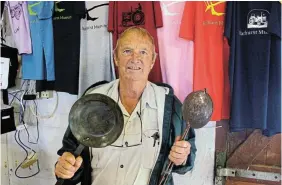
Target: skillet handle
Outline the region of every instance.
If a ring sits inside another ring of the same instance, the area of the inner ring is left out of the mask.
[[[79,145],[76,150],[75,150],[73,154],[74,154],[75,157],[81,156],[80,155],[85,147],[84,145],[80,144]]]
[[[82,152],[85,147],[84,145],[80,144],[79,145],[76,149],[73,154],[74,154],[75,157],[78,157]],[[60,178],[59,177],[55,185],[63,185],[64,181],[64,179]]]
[[[55,185],[62,185],[64,183],[64,179],[60,178],[59,177]]]

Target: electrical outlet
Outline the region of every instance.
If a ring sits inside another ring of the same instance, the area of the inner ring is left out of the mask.
[[[37,92],[37,96],[35,96],[39,99],[40,98],[52,98],[53,96],[53,91],[48,91],[50,90],[46,91]]]

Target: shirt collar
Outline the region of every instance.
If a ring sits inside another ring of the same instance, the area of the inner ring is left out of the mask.
[[[144,90],[141,99],[142,97],[142,102],[141,108],[142,110],[146,108],[147,106],[147,104],[150,108],[157,109],[156,99],[154,90],[151,82],[148,81]],[[118,102],[119,97],[118,88],[119,84],[119,80],[118,78],[112,88],[112,91],[107,95],[110,96],[114,101]]]

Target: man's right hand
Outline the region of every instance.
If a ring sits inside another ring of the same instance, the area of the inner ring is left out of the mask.
[[[75,172],[79,169],[83,161],[81,157],[79,155],[76,159],[74,155],[69,152],[64,152],[62,156],[60,157],[59,158],[57,163],[55,167],[55,173],[57,177],[64,179],[69,179],[73,177]]]

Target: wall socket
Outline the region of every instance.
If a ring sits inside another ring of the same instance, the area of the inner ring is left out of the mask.
[[[37,92],[37,99],[42,98],[52,98],[53,96],[53,91],[48,90],[46,91]]]

